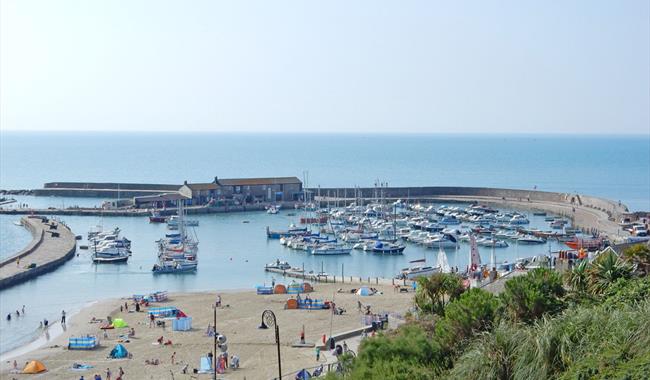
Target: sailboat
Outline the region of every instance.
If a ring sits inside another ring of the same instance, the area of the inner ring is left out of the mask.
[[[437,259],[437,267],[440,272],[445,273],[449,273],[451,272],[451,268],[448,262],[448,260],[447,255],[444,249],[440,246]]]
[[[198,244],[198,240],[196,239],[187,232],[187,225],[184,218],[185,216],[183,201],[179,201],[178,210],[178,233],[168,234],[162,239],[157,241],[158,245],[158,262],[153,266],[152,271],[155,274],[168,273],[190,273],[197,271],[198,262],[197,258]]]

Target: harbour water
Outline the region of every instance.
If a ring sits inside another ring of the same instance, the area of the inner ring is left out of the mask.
[[[184,180],[208,181],[216,175],[223,177],[302,175],[303,170],[309,170],[309,186],[372,186],[376,178],[392,186],[445,185],[527,188],[554,191],[575,191],[622,201],[632,209],[650,209],[650,142],[647,137],[436,136],[288,135],[198,135],[91,134],[87,135],[3,133],[0,143],[0,188],[36,188],[48,181],[65,180],[180,183]],[[146,217],[64,217],[74,232],[83,236],[93,225],[118,226],[133,243],[133,255],[126,265],[92,265],[88,251],[79,251],[79,255],[55,271],[25,283],[0,292],[0,316],[26,305],[27,315],[9,322],[2,318],[0,324],[0,351],[4,352],[33,339],[40,319],[56,320],[62,309],[73,311],[94,300],[159,290],[178,292],[220,289],[251,288],[272,279],[261,267],[277,258],[311,270],[340,274],[343,266],[344,275],[392,277],[411,260],[425,257],[434,262],[436,251],[409,244],[403,256],[376,256],[358,251],[343,257],[320,257],[287,249],[274,240],[266,240],[265,226],[282,229],[297,219],[282,211],[278,216],[258,212],[192,216],[201,222],[196,229],[200,244],[198,273],[190,275],[151,275],[151,268],[155,261],[155,241],[167,231],[164,225],[149,224]],[[32,237],[25,229],[12,224],[19,216],[0,216],[0,256],[8,256],[23,248]],[[47,198],[16,196],[18,201],[34,207],[99,205],[102,200],[83,198]],[[549,245],[536,246],[514,246],[495,250],[497,261],[510,260],[548,251]],[[462,243],[459,252],[449,252],[450,265],[462,267],[467,264],[468,244]],[[548,228],[543,218],[530,215],[531,227]],[[488,260],[491,248],[480,248],[483,259]],[[556,250],[558,244],[552,242],[550,249]]]

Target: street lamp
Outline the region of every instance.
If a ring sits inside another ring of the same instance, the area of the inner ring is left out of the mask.
[[[262,319],[259,329],[267,329],[270,327],[275,327],[275,338],[277,347],[278,367],[278,371],[279,375],[278,379],[282,379],[281,362],[280,343],[279,328],[275,314],[270,310],[265,310],[262,314]]]

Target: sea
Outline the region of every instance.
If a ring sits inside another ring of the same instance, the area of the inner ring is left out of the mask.
[[[650,209],[650,136],[498,135],[428,135],[296,134],[48,133],[1,132],[0,137],[0,189],[28,189],[42,187],[45,182],[64,181],[159,183],[210,182],[217,176],[222,178],[284,176],[296,176],[306,181],[308,186],[336,187],[372,186],[377,182],[390,186],[481,186],[583,193],[621,201],[634,211]],[[55,322],[64,308],[69,314],[93,301],[163,290],[178,292],[252,289],[257,285],[269,284],[274,277],[263,270],[265,264],[280,258],[310,271],[366,277],[392,277],[411,260],[425,258],[434,262],[437,251],[409,245],[402,256],[378,256],[354,251],[349,256],[321,257],[291,250],[265,237],[265,227],[284,229],[299,217],[288,215],[294,210],[283,210],[277,215],[253,212],[192,216],[200,225],[194,229],[199,239],[199,269],[195,275],[152,275],[151,269],[156,257],[155,241],[167,232],[165,225],[148,223],[147,217],[61,217],[77,235],[84,235],[98,224],[106,228],[119,227],[124,235],[133,241],[133,255],[126,265],[93,265],[87,251],[79,250],[77,256],[53,272],[0,292],[0,352],[6,352],[37,338],[39,321],[45,318]],[[18,216],[0,214],[0,257],[9,257],[30,243],[31,235],[23,228],[14,224]],[[26,203],[32,207],[98,206],[104,199],[86,198],[14,196],[18,203]],[[543,246],[512,246],[493,250],[498,262],[560,249],[555,241]],[[450,264],[463,268],[468,262],[468,245],[463,242],[458,250],[448,252]],[[533,227],[548,229],[544,218],[527,214]],[[27,309],[24,316],[7,321],[3,316],[23,306]],[[487,261],[492,249],[483,248],[480,255]]]

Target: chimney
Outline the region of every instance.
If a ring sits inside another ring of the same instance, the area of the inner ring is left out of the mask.
[[[217,184],[218,184],[218,178],[216,175],[214,178],[214,183]]]
[[[186,179],[184,182],[184,185],[187,185],[188,183]]]

